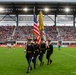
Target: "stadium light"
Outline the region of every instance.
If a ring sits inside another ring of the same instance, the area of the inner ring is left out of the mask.
[[[4,8],[0,7],[0,12],[3,12],[4,10]]]
[[[22,9],[25,11],[28,11],[28,9],[26,8]]]
[[[70,12],[70,8],[66,7],[68,8],[65,8],[65,12]]]
[[[49,8],[44,8],[44,11],[48,12],[49,10]]]

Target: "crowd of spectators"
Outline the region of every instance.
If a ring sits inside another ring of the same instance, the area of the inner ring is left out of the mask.
[[[11,35],[12,37],[13,39],[19,41],[23,41],[28,39],[26,38],[32,37],[33,39],[33,26],[20,26],[16,27],[16,30],[15,27],[16,26],[0,26],[0,41],[6,41]],[[61,39],[66,41],[69,40],[71,41],[76,40],[76,29],[74,27],[66,26],[45,26],[45,30],[46,36],[47,39],[51,39],[53,41],[57,41],[58,39],[58,33],[57,28],[58,28],[60,35],[61,38],[63,38]],[[14,35],[12,36],[12,35],[14,31]],[[15,31],[13,30],[15,29]]]
[[[57,37],[58,33],[56,29],[56,26],[45,26],[45,29],[47,40],[50,39],[53,41],[57,41],[59,39]]]
[[[74,41],[75,40],[76,42],[76,28],[75,27],[67,26],[61,26],[59,27],[58,27],[60,34],[60,35],[64,41],[69,41],[67,40]]]
[[[15,26],[0,26],[0,41],[6,41],[12,34]]]
[[[33,26],[18,26],[15,31],[14,37],[13,38],[18,41],[20,40],[24,41],[22,40],[27,40],[27,38],[32,37],[33,33]]]

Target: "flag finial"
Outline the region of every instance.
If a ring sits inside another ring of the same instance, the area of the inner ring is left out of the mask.
[[[34,5],[33,11],[35,14],[35,7]]]

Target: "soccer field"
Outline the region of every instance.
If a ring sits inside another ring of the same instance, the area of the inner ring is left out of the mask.
[[[0,48],[0,75],[76,75],[76,48],[61,48],[60,52],[57,48],[54,48],[54,51],[51,58],[52,58],[53,62],[52,64],[48,65],[47,66],[47,61],[45,56],[44,59],[44,64],[41,68],[40,65],[38,58],[37,60],[37,69],[34,70],[34,69],[28,74],[26,74],[27,66],[27,62],[25,57],[24,48],[15,48],[17,49],[11,48],[12,49],[4,48]],[[33,63],[32,66],[33,68]]]

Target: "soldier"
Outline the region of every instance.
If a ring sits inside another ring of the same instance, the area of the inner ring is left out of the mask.
[[[34,65],[34,69],[36,69],[36,60],[39,53],[39,46],[37,42],[37,39],[35,39],[34,42],[34,57],[32,61],[33,61]]]
[[[33,49],[34,49],[31,43],[31,39],[28,39],[28,41],[26,47],[26,57],[28,64],[28,68],[26,73],[27,73],[31,72],[29,71],[32,70],[31,63],[33,53]]]
[[[40,50],[40,54],[39,58],[40,62],[40,66],[42,66],[44,64],[43,59],[44,53],[45,55],[46,48],[46,44],[44,40],[42,39],[41,38]]]
[[[52,45],[50,40],[48,40],[47,51],[46,57],[48,61],[47,64],[47,65],[52,63],[52,59],[51,61],[50,57],[53,52],[53,45]]]

